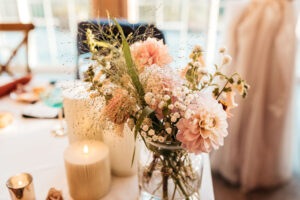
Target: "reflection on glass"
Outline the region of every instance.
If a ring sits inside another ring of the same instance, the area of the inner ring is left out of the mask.
[[[45,91],[45,92],[41,94],[41,98],[44,103],[48,106],[56,108],[59,108],[58,119],[59,117],[59,125],[52,130],[51,132],[56,136],[64,136],[67,134],[63,119],[63,104],[62,89],[54,86],[53,87],[49,87],[49,89]]]

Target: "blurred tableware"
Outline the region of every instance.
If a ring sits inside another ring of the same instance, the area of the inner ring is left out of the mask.
[[[35,196],[33,184],[33,179],[31,175],[27,173],[20,173],[10,177],[6,183],[6,185],[8,189],[12,200],[35,200]]]
[[[16,86],[20,84],[24,85],[28,83],[32,78],[32,76],[30,75],[26,75],[28,76],[25,76],[21,78],[20,78],[8,83],[1,86],[0,87],[0,97],[10,93],[12,91],[16,89],[18,87]]]
[[[50,107],[46,105],[42,102],[37,102],[37,103],[25,106],[22,112],[22,116],[26,118],[32,118],[49,119],[58,118],[58,112],[59,112],[57,108]]]
[[[13,93],[10,93],[10,97],[15,100],[26,103],[34,103],[38,101],[39,100],[39,96],[37,94],[30,92],[24,92],[19,94],[15,92],[11,92]]]
[[[69,190],[71,196],[74,200],[81,199],[99,199],[103,196],[108,193],[111,183],[111,176],[109,158],[109,150],[107,146],[102,142],[90,140],[86,140],[78,142],[72,144],[65,150],[64,155],[65,166]]]
[[[32,88],[33,93],[38,94],[36,95],[40,95],[43,91],[44,92],[46,88],[42,86],[36,86]]]
[[[44,91],[41,95],[41,99],[44,103],[50,107],[58,108],[59,110],[58,115],[59,121],[59,125],[52,130],[52,133],[56,136],[66,136],[67,133],[66,130],[63,119],[63,106],[62,89],[54,85],[53,87],[50,87]]]
[[[0,129],[3,128],[7,127],[13,120],[13,115],[10,113],[6,112],[2,112],[1,114],[0,112]]]
[[[14,100],[26,103],[34,103],[40,100],[40,95],[45,89],[45,87],[37,87],[25,86],[21,84],[18,84],[13,92],[10,93],[10,98]]]

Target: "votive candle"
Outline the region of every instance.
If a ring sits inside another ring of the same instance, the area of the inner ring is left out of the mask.
[[[31,175],[27,173],[19,173],[21,174],[17,174],[9,178],[6,184],[10,194],[12,200],[35,200],[35,196],[33,184],[33,179]]]

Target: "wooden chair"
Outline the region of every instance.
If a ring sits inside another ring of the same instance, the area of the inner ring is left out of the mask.
[[[26,67],[27,73],[30,73],[31,71],[29,66],[28,51],[28,39],[29,31],[33,30],[34,29],[34,25],[30,23],[31,24],[13,23],[7,23],[5,24],[0,24],[0,31],[10,32],[11,31],[18,32],[22,32],[24,33],[24,37],[23,39],[12,52],[6,63],[2,65],[1,63],[0,66],[0,74],[4,72],[8,73],[9,75],[13,75],[13,73],[8,69],[9,65],[13,59],[16,55],[18,50],[20,49],[22,45],[25,45],[26,51],[26,58],[27,56],[26,63]]]

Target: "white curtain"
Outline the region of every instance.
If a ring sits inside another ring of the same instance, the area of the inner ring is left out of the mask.
[[[287,123],[291,121],[288,120],[294,76],[295,44],[296,44],[295,31],[295,20],[292,2],[287,0],[252,0],[245,8],[241,9],[239,13],[231,18],[231,26],[227,27],[228,31],[228,44],[229,52],[233,58],[233,62],[229,70],[230,72],[238,71],[246,80],[250,84],[251,88],[247,100],[238,99],[239,107],[233,111],[234,116],[229,121],[229,136],[225,141],[225,145],[218,151],[212,153],[211,158],[213,170],[219,172],[224,178],[233,183],[240,184],[244,191],[248,191],[259,187],[270,187],[275,186],[288,180],[291,175],[292,168],[291,155],[291,140],[292,132],[285,127],[290,127]]]

